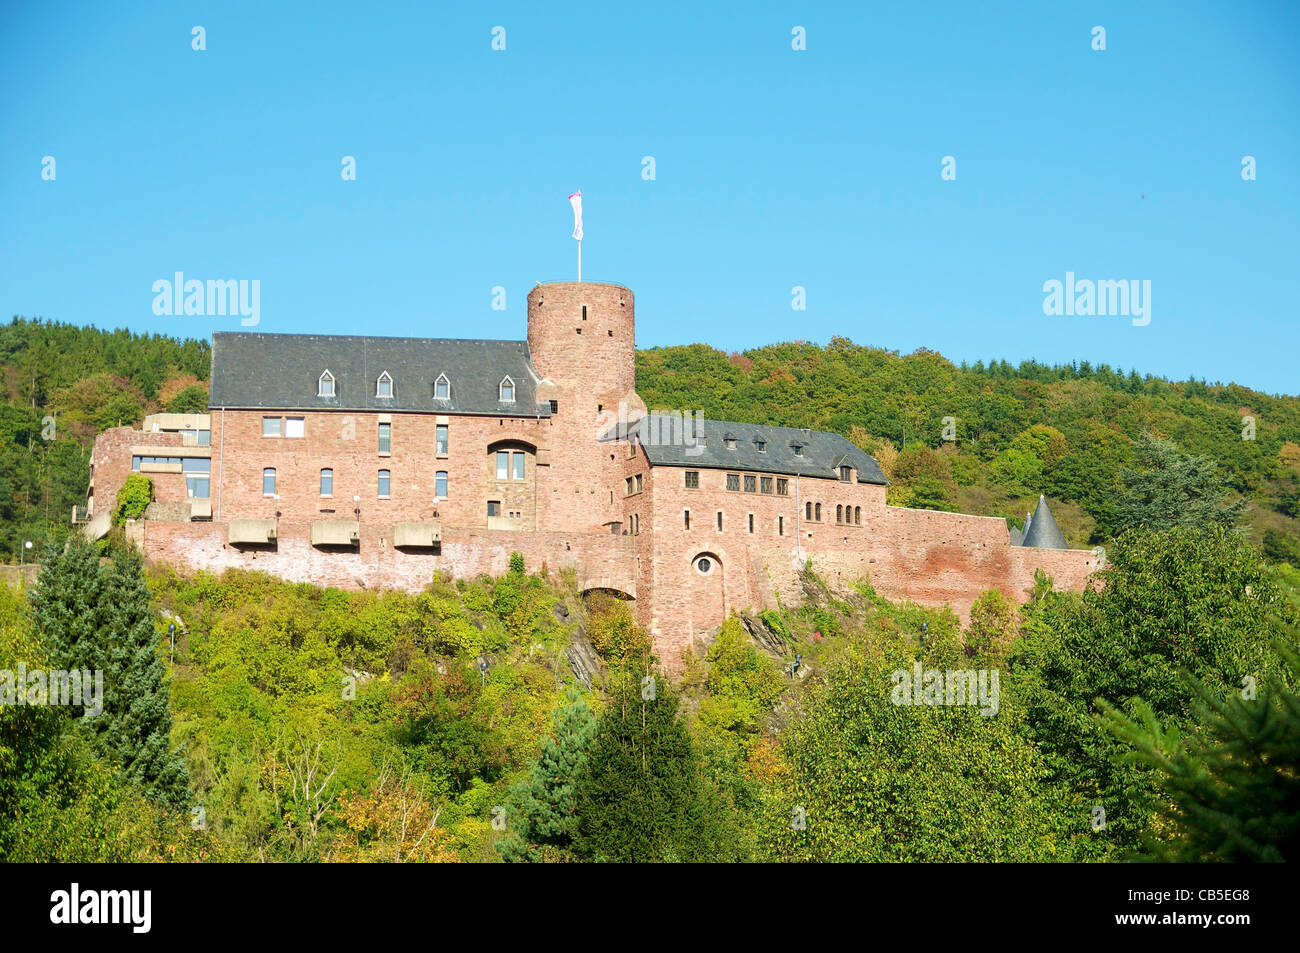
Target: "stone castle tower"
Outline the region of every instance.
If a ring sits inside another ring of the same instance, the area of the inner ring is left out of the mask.
[[[552,401],[554,408],[550,447],[551,470],[562,488],[549,502],[547,518],[550,526],[578,531],[594,531],[623,518],[621,501],[611,488],[620,484],[623,462],[612,445],[599,441],[600,435],[617,424],[621,404],[625,414],[634,419],[644,413],[644,405],[635,395],[635,341],[634,296],[629,288],[613,284],[586,282],[559,282],[536,285],[527,296],[527,338],[533,366],[544,379],[538,389],[538,399]]]

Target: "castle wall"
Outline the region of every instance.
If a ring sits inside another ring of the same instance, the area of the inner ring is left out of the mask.
[[[574,569],[584,588],[609,588],[637,596],[636,554],[630,538],[545,532],[515,532],[478,529],[444,529],[440,551],[396,550],[392,545],[392,525],[363,524],[358,548],[321,550],[310,545],[310,523],[279,522],[275,547],[237,547],[227,543],[227,524],[212,522],[139,522],[136,527],[142,531],[141,546],[147,558],[191,570],[205,570],[218,573],[230,568],[263,571],[290,581],[352,590],[367,589],[418,592],[428,585],[436,571],[453,578],[472,578],[481,574],[502,575],[508,570],[510,553],[521,552],[528,571]]]

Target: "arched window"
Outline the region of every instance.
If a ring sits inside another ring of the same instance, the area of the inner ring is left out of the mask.
[[[332,468],[324,468],[320,470],[320,495],[324,497],[332,496],[333,472]]]
[[[844,521],[843,509],[844,509],[842,505],[837,505],[836,510],[836,520],[837,524],[842,524]]]
[[[815,515],[814,517],[814,521],[820,522],[822,518],[821,511],[821,504],[816,502],[814,510]]]
[[[332,397],[336,396],[335,385],[335,378],[327,368],[318,379],[318,397]]]
[[[855,525],[861,525],[861,506],[854,506],[854,521]]]
[[[376,397],[381,398],[393,398],[393,380],[386,370],[378,377],[376,388]]]
[[[434,399],[446,400],[450,398],[450,384],[449,380],[445,374],[440,374],[434,384]]]
[[[264,468],[263,473],[263,494],[267,496],[272,496],[277,492],[276,485],[276,472],[275,468]]]
[[[391,488],[390,471],[386,469],[382,469],[378,471],[378,496],[383,497],[389,497]]]
[[[499,399],[504,402],[514,402],[515,398],[515,384],[511,377],[507,376],[500,382],[499,389]]]

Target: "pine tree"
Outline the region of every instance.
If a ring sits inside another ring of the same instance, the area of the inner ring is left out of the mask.
[[[587,762],[587,752],[596,731],[596,717],[576,689],[566,691],[565,700],[554,714],[554,737],[545,739],[538,760],[533,766],[529,780],[520,784],[512,793],[512,808],[507,815],[511,833],[497,842],[497,848],[507,862],[534,862],[572,859],[571,848],[578,823],[575,786]]]
[[[575,854],[583,859],[615,862],[694,861],[727,859],[720,824],[724,811],[716,792],[702,777],[700,763],[685,725],[677,718],[679,699],[663,679],[655,677],[652,683],[631,675],[624,680],[600,718],[576,792],[579,825],[574,841]]]
[[[1275,646],[1285,662],[1290,681],[1270,677],[1256,698],[1248,691],[1222,699],[1189,674],[1186,680],[1203,704],[1208,731],[1183,737],[1176,727],[1163,728],[1148,705],[1140,705],[1137,718],[1128,718],[1112,707],[1103,705],[1108,726],[1119,738],[1135,746],[1130,759],[1154,766],[1163,778],[1167,793],[1159,807],[1173,822],[1175,833],[1167,842],[1147,841],[1148,858],[1182,862],[1227,861],[1283,862],[1300,858],[1300,699],[1294,687],[1300,680],[1300,655],[1280,640]]]
[[[45,641],[52,668],[68,670],[75,669],[106,670],[108,659],[103,650],[102,630],[106,605],[103,593],[103,578],[94,546],[77,534],[62,548],[52,546],[43,556],[41,572],[30,596],[31,616],[37,632]]]
[[[149,591],[143,579],[140,556],[133,548],[119,552],[106,572],[104,595],[108,609],[104,635],[110,648],[109,669],[106,674],[105,711],[109,715],[101,730],[104,744],[121,758],[124,775],[141,786],[149,798],[178,807],[186,805],[189,795],[188,768],[182,755],[171,748],[171,713],[165,665],[159,653],[159,638]]]
[[[1246,503],[1242,500],[1229,501],[1228,491],[1219,476],[1217,463],[1211,457],[1183,453],[1174,443],[1143,432],[1135,442],[1136,468],[1125,470],[1122,476],[1126,489],[1119,502],[1118,525],[1124,529],[1147,529],[1162,531],[1178,526],[1200,530],[1215,526],[1233,529],[1245,515]]]

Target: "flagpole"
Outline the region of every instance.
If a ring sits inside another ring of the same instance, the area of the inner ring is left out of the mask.
[[[578,283],[581,283],[581,264],[582,260],[581,255],[581,238],[578,241],[578,275],[577,279]]]

